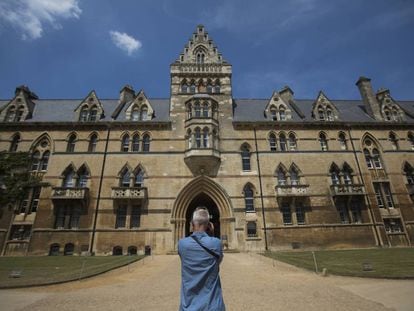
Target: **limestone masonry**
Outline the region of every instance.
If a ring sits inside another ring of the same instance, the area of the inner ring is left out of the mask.
[[[0,244],[3,255],[63,255],[95,253],[105,255],[175,252],[178,239],[189,234],[189,220],[194,209],[201,205],[209,208],[217,237],[221,238],[225,249],[251,250],[306,248],[381,247],[410,246],[414,236],[414,101],[395,101],[386,88],[374,93],[369,78],[360,77],[356,83],[362,100],[332,100],[320,90],[318,98],[308,100],[296,99],[292,90],[287,86],[265,99],[237,99],[232,96],[232,67],[223,57],[203,26],[199,25],[175,62],[170,65],[171,83],[170,98],[161,99],[148,97],[143,90],[136,91],[129,85],[123,86],[117,99],[101,99],[94,90],[83,99],[40,99],[26,86],[17,87],[13,99],[0,101],[0,152],[31,152],[31,173],[42,178],[42,186],[31,189],[28,197],[14,206],[2,206],[0,217]]]

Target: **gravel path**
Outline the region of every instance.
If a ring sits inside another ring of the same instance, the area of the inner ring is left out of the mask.
[[[273,310],[333,310],[337,311],[348,310],[412,310],[414,305],[414,281],[394,281],[338,277],[324,277],[254,254],[239,253],[241,254],[226,254],[222,265],[221,272],[225,303],[229,311],[236,310],[260,311]],[[60,311],[71,310],[117,310],[158,310],[162,311],[177,310],[179,302],[180,273],[179,256],[151,256],[144,260],[90,279],[53,286],[14,290],[0,290],[1,311],[21,310],[40,311],[56,309]]]

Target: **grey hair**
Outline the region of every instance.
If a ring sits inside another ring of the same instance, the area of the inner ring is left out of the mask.
[[[210,216],[208,210],[204,207],[197,207],[193,214],[192,221],[194,223],[200,225],[208,225],[210,220]]]

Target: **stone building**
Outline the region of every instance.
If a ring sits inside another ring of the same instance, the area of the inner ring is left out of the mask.
[[[296,99],[292,90],[287,86],[265,99],[237,99],[232,96],[232,66],[222,56],[204,28],[200,24],[170,69],[171,79],[170,98],[160,99],[148,97],[143,90],[136,92],[129,84],[121,89],[118,99],[104,100],[93,90],[82,100],[39,99],[27,86],[17,87],[13,99],[0,101],[0,150],[4,152],[29,151],[32,158],[31,172],[42,178],[42,187],[33,189],[27,199],[15,206],[3,207],[0,222],[0,243],[3,255],[30,254],[34,255],[77,254],[92,252],[105,255],[149,252],[166,253],[175,251],[178,239],[189,233],[189,218],[196,206],[203,205],[209,209],[215,226],[215,235],[221,238],[225,248],[243,250],[308,248],[375,247],[410,246],[414,236],[414,126],[414,101],[395,101],[386,88],[374,93],[369,78],[362,77],[355,83],[361,94],[361,100],[333,100],[321,91],[315,99]]]

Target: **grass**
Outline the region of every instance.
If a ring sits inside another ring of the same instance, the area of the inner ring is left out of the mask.
[[[90,257],[76,256],[28,256],[26,257],[0,257],[0,288],[7,288],[50,284],[80,279],[102,273],[127,264],[140,260],[144,256],[94,256]],[[21,276],[18,278],[9,277],[12,271],[21,271]]]
[[[414,248],[394,248],[390,249],[367,249],[345,250],[332,250],[314,251],[319,273],[325,267],[329,274],[333,274],[346,276],[365,277],[390,278],[414,278]],[[302,268],[315,271],[314,259],[311,251],[282,251],[278,252],[270,252],[264,253],[265,256]],[[371,265],[373,271],[363,271],[364,262]]]

